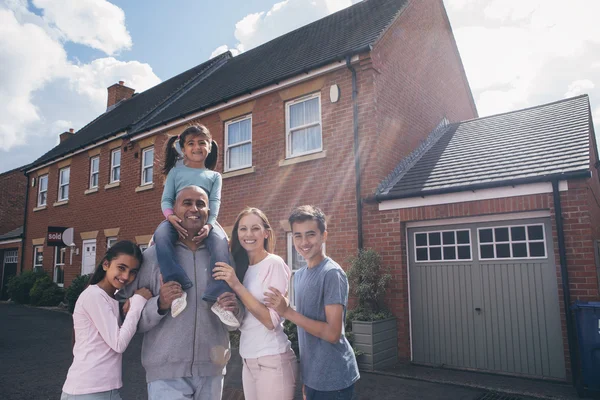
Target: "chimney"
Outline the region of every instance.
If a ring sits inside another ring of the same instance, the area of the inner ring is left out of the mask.
[[[69,131],[66,131],[62,133],[59,135],[60,139],[60,143],[61,143],[67,139],[74,135],[74,129],[70,127]]]
[[[122,100],[128,99],[132,97],[135,91],[135,90],[124,85],[124,81],[119,81],[118,83],[111,86],[107,88],[108,94],[107,107],[107,111],[113,108],[118,103]]]

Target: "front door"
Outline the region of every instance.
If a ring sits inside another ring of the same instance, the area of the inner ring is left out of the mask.
[[[0,300],[8,300],[8,294],[6,288],[7,283],[11,277],[16,275],[18,259],[18,250],[5,250],[3,259],[2,278],[2,285],[0,288]]]
[[[84,240],[83,243],[82,271],[81,274],[84,275],[89,274],[94,272],[96,259],[96,239],[90,240]]]

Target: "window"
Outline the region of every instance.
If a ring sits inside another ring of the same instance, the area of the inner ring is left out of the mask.
[[[142,172],[141,174],[142,178],[141,185],[147,185],[153,183],[153,173],[154,151],[154,147],[150,147],[142,150]]]
[[[69,191],[70,171],[70,167],[59,170],[59,184],[58,197],[58,201],[63,201],[68,200],[69,196]]]
[[[317,152],[322,150],[320,94],[315,94],[287,103],[286,106],[286,158],[289,158],[311,153]]]
[[[33,270],[36,271],[41,271],[43,268],[43,246],[34,246],[33,266]]]
[[[98,156],[90,159],[90,179],[89,188],[91,189],[96,188],[98,187],[99,179],[99,158]]]
[[[11,264],[15,263],[15,265],[18,261],[18,250],[6,250],[4,254],[4,263],[7,264]]]
[[[43,175],[38,178],[38,199],[37,206],[39,207],[48,205],[47,204],[47,199],[48,179],[48,175]]]
[[[225,154],[225,171],[229,171],[248,167],[252,166],[252,120],[251,116],[247,116],[225,123],[225,141],[226,145]]]
[[[441,231],[423,232],[415,233],[414,237],[415,243],[415,260],[418,262],[432,261],[436,262],[449,261],[472,260],[471,251],[470,230],[453,230],[449,231]]]
[[[54,274],[54,280],[60,287],[64,286],[64,269],[65,261],[66,247],[55,247],[55,251]]]
[[[504,259],[527,258],[546,258],[546,250],[543,224],[537,224],[535,225],[523,225],[482,228],[478,228],[480,259]]]
[[[150,246],[147,244],[139,244],[138,246],[141,251],[143,252]]]
[[[112,247],[116,242],[117,244],[117,237],[108,237],[107,240],[107,250]]]
[[[120,149],[116,149],[111,152],[111,158],[110,179],[110,183],[120,182],[120,173],[121,155],[121,151]]]

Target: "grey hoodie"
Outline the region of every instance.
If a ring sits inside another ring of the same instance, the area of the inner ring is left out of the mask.
[[[148,300],[143,310],[138,326],[138,331],[144,333],[141,357],[146,373],[147,383],[157,380],[196,376],[214,376],[226,374],[225,366],[230,357],[229,337],[227,328],[210,309],[211,305],[201,298],[208,281],[209,251],[203,247],[194,252],[180,242],[176,243],[175,250],[177,259],[189,277],[194,283],[193,287],[187,290],[187,307],[177,318],[172,318],[169,311],[164,315],[158,314],[158,298],[160,287],[160,271],[158,265],[155,245],[149,248],[143,253],[144,261],[136,280],[116,295],[120,298],[129,298],[138,288],[147,287],[155,296]],[[238,302],[240,310],[236,316],[240,322],[243,318],[243,306]]]

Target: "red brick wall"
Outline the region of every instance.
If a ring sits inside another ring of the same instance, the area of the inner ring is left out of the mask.
[[[12,170],[0,175],[0,235],[9,232],[23,225],[24,221],[24,210],[27,179],[23,172],[16,170]]]

